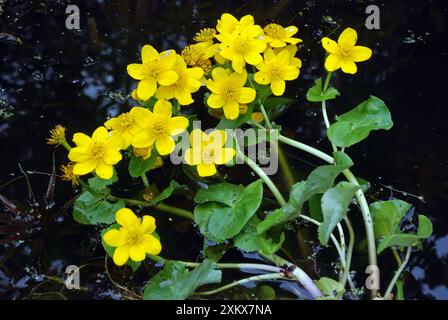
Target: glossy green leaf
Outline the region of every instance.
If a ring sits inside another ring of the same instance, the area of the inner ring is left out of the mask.
[[[151,201],[152,204],[156,204],[170,197],[176,190],[182,189],[186,190],[186,186],[180,184],[174,180],[171,180],[171,181],[168,187],[164,189],[161,193],[152,200]]]
[[[323,90],[322,80],[323,79],[319,78],[315,80],[315,85],[309,89],[306,95],[308,101],[313,102],[320,102],[333,99],[340,95],[339,91],[336,89],[332,87],[328,88],[324,93]]]
[[[375,236],[379,239],[396,233],[400,233],[399,226],[401,220],[411,208],[411,204],[401,200],[395,199],[397,200],[381,201],[375,202],[370,204],[370,208],[374,224],[374,228]]]
[[[316,281],[316,284],[320,290],[321,290],[324,295],[323,299],[340,299],[343,295],[345,291],[344,286],[338,282],[330,278],[323,277]]]
[[[201,204],[213,201],[221,203],[228,206],[233,206],[235,202],[239,197],[245,188],[241,185],[237,185],[229,183],[219,183],[215,184],[209,185],[205,188],[200,189],[196,194],[194,198],[194,202]]]
[[[359,188],[359,186],[344,181],[339,183],[334,187],[327,190],[322,197],[321,205],[323,216],[323,221],[318,228],[318,234],[320,242],[324,245],[327,245],[331,234],[339,222],[346,216],[348,208],[356,192]]]
[[[117,211],[125,206],[124,201],[119,201],[114,203],[110,203],[109,201],[105,200],[104,196],[93,194],[85,190],[75,201],[73,207],[73,216],[76,221],[83,224],[111,224],[115,222],[115,215],[116,211]]]
[[[309,199],[308,204],[309,211],[310,217],[319,222],[323,222],[323,215],[321,205],[321,201],[323,194],[315,194]]]
[[[139,177],[145,173],[150,169],[156,164],[157,156],[157,152],[156,153],[153,148],[153,150],[150,157],[149,158],[145,160],[141,158],[136,156],[131,151],[130,157],[129,168],[129,172],[131,176],[135,178]]]
[[[100,177],[96,176],[92,177],[88,179],[88,184],[91,189],[96,192],[103,193],[109,193],[109,191],[107,187],[118,181],[118,178],[115,171],[114,172],[112,178],[108,179],[101,179]]]
[[[186,299],[190,296],[201,286],[214,283],[220,283],[222,275],[220,271],[214,269],[215,264],[211,261],[207,260],[191,271],[186,268],[183,263],[175,261],[169,261],[165,262],[164,268],[153,277],[149,281],[144,288],[143,297],[144,300],[182,300]]]
[[[344,114],[336,117],[337,122],[333,123],[328,130],[328,137],[332,143],[339,147],[348,147],[361,141],[369,135],[371,131],[380,129],[389,130],[393,125],[390,113],[387,107],[382,100],[371,95],[369,99],[363,102],[355,108]]]
[[[433,229],[431,221],[425,216],[419,214],[418,219],[418,230],[416,234],[404,233],[399,233],[390,235],[383,238],[380,242],[377,249],[378,254],[382,252],[385,249],[392,246],[401,246],[406,247],[411,246],[420,240],[429,238],[431,236]]]

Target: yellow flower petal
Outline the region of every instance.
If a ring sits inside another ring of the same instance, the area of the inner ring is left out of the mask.
[[[121,246],[116,248],[113,255],[113,259],[114,263],[118,266],[122,266],[128,261],[129,257],[129,250],[128,246]]]
[[[226,102],[224,98],[220,95],[213,93],[208,97],[207,102],[207,104],[212,108],[222,108]]]
[[[357,68],[356,64],[353,61],[349,60],[342,60],[341,63],[341,68],[344,73],[353,74],[354,74],[357,72]]]
[[[215,155],[214,159],[216,164],[224,164],[232,160],[236,153],[236,152],[234,149],[230,148],[222,148],[220,151],[215,153]]]
[[[244,86],[247,80],[247,74],[246,70],[244,70],[240,73],[235,73],[237,72],[232,73],[229,77],[229,80],[237,86],[242,87]]]
[[[135,63],[127,65],[127,73],[133,78],[137,80],[141,80],[145,78],[144,67],[142,64],[138,64]]]
[[[139,82],[137,89],[137,94],[139,98],[143,100],[147,100],[154,95],[155,91],[156,91],[157,85],[155,80],[151,78],[152,79],[144,79]]]
[[[340,48],[338,44],[333,40],[329,38],[325,37],[322,40],[322,44],[325,50],[330,53],[334,54],[338,54],[340,52]]]
[[[104,162],[110,165],[114,165],[118,163],[118,162],[122,160],[122,154],[118,151],[120,150],[110,150],[110,149],[106,151],[104,156],[103,159]],[[131,144],[129,143],[127,146],[128,146]]]
[[[177,88],[175,91],[175,97],[179,104],[183,106],[189,105],[194,102],[190,93],[185,90],[184,90],[181,88]]]
[[[90,146],[90,145],[92,141],[90,137],[83,133],[75,133],[72,140],[78,147]]]
[[[281,48],[286,46],[286,43],[285,42],[278,39],[273,39],[270,43],[269,41],[269,45],[274,48]]]
[[[113,247],[117,247],[122,246],[126,244],[126,233],[122,232],[117,229],[113,229],[108,231],[103,235],[103,239],[106,244]]]
[[[246,62],[252,65],[256,65],[262,62],[263,60],[263,59],[260,53],[252,52],[250,52],[250,53],[244,56]]]
[[[362,46],[355,46],[351,51],[351,58],[352,58],[354,62],[360,62],[368,60],[372,55],[372,51],[370,48]]]
[[[255,100],[256,95],[256,91],[254,89],[250,88],[243,87],[242,89],[241,87],[240,94],[238,100],[239,103],[244,104],[250,103]]]
[[[298,32],[298,28],[295,26],[289,26],[283,29],[286,31],[288,37],[290,37],[294,35]]]
[[[146,256],[146,252],[142,245],[138,244],[139,245],[135,245],[129,246],[129,255],[130,259],[136,262],[140,262],[144,260]]]
[[[142,107],[136,107],[132,108],[131,113],[133,114],[134,120],[138,127],[143,128],[147,128],[153,117],[153,113],[147,109]]]
[[[284,72],[283,77],[284,75],[284,80],[294,80],[298,78],[300,72],[298,68],[294,66],[289,65],[289,66],[284,67]]]
[[[172,106],[170,102],[165,100],[158,100],[155,104],[154,106],[153,113],[159,117],[166,120],[170,119],[172,114]]]
[[[193,67],[195,68],[190,68],[186,70],[188,78],[192,78],[198,80],[199,80],[203,77],[204,73],[204,72],[201,68],[197,67]]]
[[[158,136],[156,140],[156,147],[159,154],[163,156],[163,155],[167,155],[171,153],[173,151],[175,147],[175,143],[172,137],[167,134],[163,134],[163,135]]]
[[[260,71],[256,73],[255,72],[254,78],[255,82],[259,83],[257,84],[265,85],[269,84],[271,81],[270,77],[269,76],[266,72]]]
[[[145,234],[143,237],[141,246],[142,245],[147,254],[157,255],[161,252],[162,248],[160,241],[155,237],[152,235]]]
[[[283,95],[283,94],[285,91],[285,81],[280,79],[276,79],[271,82],[271,89],[274,95],[279,96]]]
[[[71,149],[68,155],[69,160],[75,162],[83,162],[88,161],[90,157],[89,156],[88,150],[86,148],[76,147]]]
[[[97,162],[93,160],[87,160],[89,161],[76,163],[73,167],[73,173],[76,175],[84,175],[89,173],[93,171],[95,168],[97,164]]]
[[[226,118],[230,120],[234,120],[234,119],[238,118],[239,114],[239,104],[235,101],[230,101],[232,102],[227,102],[223,107],[224,113]]]
[[[139,230],[142,234],[151,233],[156,229],[155,218],[151,216],[147,215],[144,215],[142,219],[142,222]]]
[[[182,116],[177,116],[172,118],[168,121],[167,128],[168,133],[173,136],[181,133],[186,130],[189,124],[189,122],[187,118]]]
[[[134,229],[138,229],[140,222],[139,218],[135,215],[133,211],[127,208],[122,208],[117,211],[115,215],[116,221],[117,223],[126,228]]]
[[[290,54],[288,50],[285,49],[281,51],[277,54],[277,61],[282,64],[286,65],[289,64],[290,58]]]
[[[325,65],[326,70],[332,72],[340,68],[341,66],[341,59],[338,55],[332,54],[331,54],[326,58]]]
[[[190,148],[185,151],[184,158],[187,164],[191,166],[197,165],[201,163],[202,160],[201,155],[201,146],[198,147],[193,149],[194,148]]]
[[[155,48],[150,45],[144,45],[141,51],[142,61],[144,63],[146,63],[157,60],[159,56],[159,54]]]
[[[175,96],[175,91],[173,86],[161,86],[157,89],[156,94],[156,96],[158,99],[162,99],[166,100],[173,99]]]
[[[217,170],[216,171],[216,166],[213,164],[206,165],[204,164],[199,164],[197,167],[197,171],[199,175],[199,176],[204,177],[212,176],[216,174]]]
[[[193,129],[190,134],[190,145],[195,146],[199,146],[201,145],[203,141],[208,141],[208,137],[202,130],[198,129]]]
[[[219,82],[226,81],[224,80],[228,79],[228,74],[227,72],[224,68],[218,67],[212,70],[212,77],[214,81]]]
[[[98,127],[94,132],[92,136],[92,140],[95,142],[103,142],[109,137],[109,133],[107,129],[105,127],[101,126],[102,127]]]
[[[236,72],[241,73],[242,73],[245,66],[245,59],[241,56],[234,56],[232,62],[232,67]]]
[[[160,64],[161,70],[168,70],[172,69],[177,60],[175,51],[173,50],[168,50],[160,53]]]
[[[143,131],[134,136],[134,137],[132,141],[132,145],[137,148],[145,148],[149,147],[153,145],[156,139],[157,138],[152,135],[148,134],[148,132],[147,131]]]
[[[214,130],[208,134],[208,138],[210,142],[211,143],[216,144],[216,147],[220,147],[224,145],[227,139],[227,135],[225,131],[223,130]]]
[[[101,178],[106,180],[112,178],[113,174],[113,166],[102,161],[99,161],[95,169],[96,174]]]
[[[341,34],[338,39],[338,43],[340,47],[349,48],[355,46],[355,45],[357,41],[357,31],[351,28],[346,28]]]
[[[179,78],[178,74],[175,71],[171,70],[166,70],[168,71],[161,72],[158,77],[158,79],[157,79],[160,84],[164,86],[168,86],[174,84]]]
[[[264,54],[265,61],[266,63],[273,62],[276,58],[274,51],[270,48],[269,49],[268,48]]]

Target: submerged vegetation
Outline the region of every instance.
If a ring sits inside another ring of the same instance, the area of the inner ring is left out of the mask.
[[[306,94],[306,100],[320,105],[332,150],[331,155],[289,137],[275,121],[276,114],[293,100],[284,96],[286,84],[299,78],[302,62],[297,56],[302,40],[297,37],[298,27],[270,23],[263,28],[249,14],[239,19],[229,14],[223,14],[215,27],[199,30],[192,43],[178,53],[174,49],[160,52],[147,43],[141,49],[141,63],[128,64],[127,72],[137,86],[130,94],[135,103],[127,112],[107,120],[90,135],[78,131],[67,139],[65,127],[58,125],[51,131],[48,144],[64,146],[69,160],[61,166],[62,178],[81,190],[73,205],[73,217],[78,223],[99,226],[103,231],[98,233],[105,251],[120,268],[140,269],[146,259],[159,263],[162,269],[156,273],[148,272],[143,292],[134,292],[132,288],[121,288],[132,298],[155,299],[179,299],[207,297],[247,282],[281,279],[298,282],[312,299],[363,298],[362,289],[366,279],[350,271],[355,244],[365,238],[366,265],[371,285],[367,287],[371,298],[390,299],[402,297],[403,283],[401,276],[412,250],[432,234],[432,224],[426,216],[419,215],[412,228],[402,228],[411,205],[399,199],[368,203],[365,194],[368,190],[368,182],[355,176],[355,160],[349,157],[349,148],[365,139],[376,130],[389,130],[393,124],[389,110],[381,99],[371,96],[350,111],[337,116],[333,123],[327,114],[327,103],[342,94],[331,85],[333,72],[342,72],[346,77],[362,71],[362,63],[373,55],[369,48],[358,45],[357,31],[347,27],[335,41],[327,37],[322,38],[322,63],[327,71]],[[333,247],[339,259],[334,272],[314,280],[284,253],[285,233],[296,220],[306,222],[310,230],[317,233],[320,244]],[[162,211],[194,223],[204,241],[203,250],[197,253],[199,262],[167,259],[168,254],[163,249],[167,239],[158,232],[152,210]],[[314,169],[304,181],[294,181],[287,162],[281,160],[282,143],[316,157],[326,164]],[[292,182],[286,197],[270,176],[250,153],[256,145],[271,146],[266,157],[279,158],[280,170],[277,174]],[[183,184],[173,179],[168,182],[168,187],[154,196],[146,196],[152,181],[152,173],[173,165],[183,166]],[[378,261],[386,250],[391,250],[397,261],[397,271],[386,288],[380,288]],[[128,180],[118,174],[118,166],[128,166],[128,176],[142,181],[144,190],[138,195],[116,195],[113,189]],[[247,166],[259,179],[247,185],[231,184],[219,168],[229,170],[242,165]],[[221,258],[232,247],[246,253],[258,253],[267,263],[222,263]],[[202,104],[209,117],[220,120],[216,126],[202,130],[195,125],[205,116],[192,114],[188,107],[193,104]],[[258,275],[225,284],[222,277],[226,269],[254,270]],[[194,194],[191,204],[193,210],[169,205],[167,200],[175,194],[184,194],[187,189]],[[258,138],[243,140],[236,134],[238,128],[253,130]],[[350,220],[359,213],[363,218],[365,230],[354,229]]]

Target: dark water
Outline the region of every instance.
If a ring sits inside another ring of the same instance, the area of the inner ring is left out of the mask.
[[[0,245],[0,298],[33,299],[93,298],[98,299],[120,298],[124,294],[109,280],[104,267],[104,253],[98,240],[98,229],[78,225],[71,220],[69,208],[65,215],[63,209],[75,194],[67,184],[57,180],[54,204],[47,205],[43,199],[52,166],[53,149],[44,142],[54,124],[64,124],[70,134],[79,131],[90,132],[110,116],[129,109],[126,95],[137,84],[125,73],[126,65],[139,59],[139,48],[148,42],[160,49],[181,49],[191,40],[194,33],[203,27],[214,26],[221,13],[230,12],[237,16],[251,13],[260,25],[272,21],[285,25],[296,24],[304,44],[298,53],[304,63],[300,78],[288,87],[286,95],[298,98],[297,102],[280,121],[286,131],[302,141],[329,151],[318,106],[304,101],[305,91],[322,72],[323,50],[318,43],[322,36],[349,26],[358,29],[360,43],[375,49],[371,61],[359,65],[360,72],[355,76],[336,75],[334,82],[343,95],[329,106],[330,117],[348,110],[372,94],[385,100],[391,111],[395,125],[390,132],[374,132],[369,139],[349,151],[356,163],[355,174],[372,182],[372,188],[368,195],[370,201],[392,197],[404,199],[415,206],[414,212],[429,215],[434,225],[434,236],[424,243],[423,250],[413,253],[405,284],[406,298],[433,299],[448,299],[448,198],[448,170],[445,125],[448,94],[447,7],[446,1],[375,1],[381,10],[381,30],[368,31],[364,26],[368,1],[251,1],[246,3],[233,1],[97,1],[5,1],[0,18],[0,147],[1,153],[0,194],[21,203],[27,203],[27,187],[18,163],[27,171],[38,204],[31,208],[30,217],[23,240]],[[169,258],[196,260],[201,249],[201,238],[187,222],[156,213],[164,247],[163,255]],[[312,275],[331,275],[331,263],[335,258],[332,249],[322,249],[317,244],[311,227],[298,235],[292,230],[288,235],[288,253]],[[155,269],[149,262],[134,276],[130,270],[120,271],[109,264],[109,273],[115,282],[137,290]],[[284,149],[298,179],[305,177],[313,167],[320,164],[317,160],[290,149]],[[82,265],[81,283],[88,291],[69,292],[61,285],[68,264]],[[68,4],[79,4],[81,14],[81,31],[65,29],[65,9]],[[395,268],[394,258],[387,253],[380,257],[383,281],[387,284]],[[232,290],[219,298],[256,298],[261,283],[244,290]],[[272,284],[281,298],[297,298],[297,286],[288,283]],[[353,261],[362,285],[365,254],[359,240]],[[182,174],[175,170],[166,170],[151,177],[163,187],[171,176],[183,182]],[[129,180],[114,191],[128,195],[141,186]],[[225,261],[257,260],[255,255],[243,257],[239,252],[230,252]],[[230,174],[232,181],[249,181],[254,178],[245,171]],[[192,204],[181,197],[170,200],[172,204],[189,208]],[[225,272],[225,283],[243,276],[240,272]],[[65,162],[65,152],[57,149],[55,156],[57,165]],[[312,261],[305,258],[313,252],[318,253]],[[364,231],[359,223],[358,240]],[[201,108],[200,104],[193,107],[196,113]],[[411,195],[423,196],[423,201]]]

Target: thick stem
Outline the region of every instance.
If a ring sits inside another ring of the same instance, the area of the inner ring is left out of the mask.
[[[343,275],[341,280],[341,284],[345,287],[346,282],[348,278],[348,280],[351,288],[354,288],[354,284],[352,283],[351,278],[349,274],[351,265],[351,261],[353,252],[354,244],[355,237],[353,228],[348,217],[344,217],[344,220],[346,224],[347,228],[349,232],[349,243],[346,255],[346,261]]]
[[[242,263],[218,263],[214,266],[219,269],[238,269],[242,270],[243,269],[256,270],[272,272],[276,272],[277,273],[282,271],[282,269],[281,268],[269,265],[262,264]],[[192,262],[181,262],[187,267],[192,267],[190,268],[196,267],[200,265],[200,263]]]
[[[254,276],[236,281],[216,289],[211,290],[202,292],[196,292],[193,294],[198,295],[212,295],[232,288],[236,286],[241,285],[248,283],[252,281],[261,281],[268,280],[283,279],[287,280],[287,278],[285,278],[283,273],[271,273],[269,274],[265,274]]]
[[[272,181],[265,173],[253,160],[248,157],[237,148],[237,154],[241,157],[242,157],[245,163],[259,176],[268,187],[273,194],[280,206],[284,206],[286,203],[285,199],[283,197],[278,189]]]
[[[310,146],[297,141],[286,137],[282,135],[279,135],[278,138],[279,141],[306,152],[315,156],[323,160],[332,164],[334,163],[334,159],[330,156],[323,152],[317,149]]]
[[[390,295],[396,283],[406,266],[409,261],[412,250],[412,246],[409,246],[407,249],[406,253],[405,258],[400,266],[397,270],[386,291],[384,297],[387,299]]]
[[[141,175],[141,178],[146,189],[147,188],[149,187],[149,182],[145,173]]]

